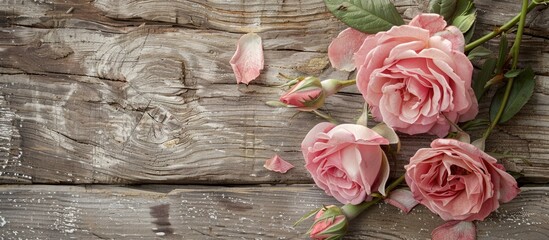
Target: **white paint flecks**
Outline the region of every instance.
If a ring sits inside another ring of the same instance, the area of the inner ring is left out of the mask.
[[[53,224],[53,228],[65,234],[71,234],[77,231],[78,231],[79,226],[76,224],[78,220],[80,213],[81,210],[73,206],[66,206],[64,207],[63,207],[60,213],[56,212],[57,217]]]
[[[0,227],[4,227],[7,223],[4,217],[0,216]]]

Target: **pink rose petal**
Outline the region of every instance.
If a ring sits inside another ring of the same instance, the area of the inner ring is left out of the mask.
[[[349,71],[353,71],[355,68],[353,57],[355,52],[360,48],[364,40],[368,35],[352,28],[348,28],[339,33],[339,34],[331,43],[328,48],[328,56],[332,66],[338,70]]]
[[[442,31],[436,33],[435,36],[440,36],[452,42],[452,48],[453,50],[463,52],[465,44],[465,40],[464,36],[458,28],[454,26],[450,26],[448,27]]]
[[[407,213],[414,207],[419,203],[415,200],[411,191],[410,190],[402,189],[396,189],[390,193],[389,197],[385,199],[385,202],[396,207],[400,209],[404,212]]]
[[[238,40],[236,52],[233,56],[230,61],[233,71],[236,77],[237,83],[243,83],[247,84],[258,77],[260,73],[264,66],[264,60],[262,44],[262,40],[260,36],[254,33],[249,33],[244,35]]]
[[[294,166],[288,162],[284,160],[277,155],[276,154],[273,158],[269,159],[265,162],[264,167],[269,170],[282,173],[285,173],[292,168],[294,168]]]
[[[443,30],[446,26],[447,24],[443,17],[443,16],[436,14],[420,14],[413,18],[408,25],[417,27],[429,30],[430,33],[433,34]]]
[[[432,240],[472,240],[476,239],[476,229],[475,225],[471,222],[465,221],[449,221],[433,230],[432,233]]]

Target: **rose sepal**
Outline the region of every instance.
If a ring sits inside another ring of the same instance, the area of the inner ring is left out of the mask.
[[[307,232],[310,237],[314,239],[340,239],[344,236],[347,231],[349,223],[347,216],[344,213],[342,209],[334,205],[329,205],[331,206],[326,206],[317,211],[314,222]]]

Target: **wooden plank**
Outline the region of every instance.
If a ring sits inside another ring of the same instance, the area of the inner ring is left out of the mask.
[[[302,238],[311,220],[294,228],[293,223],[304,213],[323,204],[336,204],[333,199],[324,195],[322,191],[309,185],[282,187],[245,187],[225,188],[221,187],[153,186],[129,188],[108,186],[54,186],[50,185],[8,186],[0,186],[0,237],[7,239],[19,238],[78,239],[129,239],[163,237],[170,239],[216,239],[293,239]],[[540,187],[524,187],[519,197],[504,205],[483,222],[477,222],[479,239],[547,239],[549,235],[549,215],[547,211],[549,201],[547,185]],[[424,207],[418,207],[406,216],[390,205],[382,204],[371,209],[353,221],[347,239],[424,239],[429,238],[432,229],[444,222]]]
[[[264,101],[276,99],[283,91],[273,87],[284,82],[276,77],[278,73],[294,76],[312,74],[325,78],[348,78],[350,74],[331,70],[325,52],[330,41],[344,26],[332,17],[319,0],[287,1],[209,1],[203,4],[192,1],[59,1],[36,1],[15,0],[0,2],[0,82],[0,150],[0,183],[167,183],[236,184],[280,182],[287,183],[310,183],[299,149],[300,142],[310,128],[322,119],[285,109],[274,109],[264,105]],[[498,131],[488,144],[488,150],[510,150],[515,157],[508,160],[523,170],[527,181],[548,182],[549,139],[543,137],[549,131],[548,92],[547,77],[549,45],[547,41],[546,15],[539,9],[528,21],[528,41],[522,52],[539,74],[534,97],[517,118]],[[266,69],[255,84],[237,86],[228,62],[234,51],[236,41],[242,33],[251,30],[258,31],[265,41]],[[330,99],[325,109],[343,122],[354,122],[361,108],[362,98],[352,89]],[[510,1],[499,2],[501,15],[486,10],[492,6],[486,1],[478,1],[479,8],[486,14],[479,14],[479,28],[488,30],[497,22],[503,22],[515,13],[517,3]],[[431,136],[403,136],[403,152],[392,162],[393,176],[401,174],[403,165],[418,148],[428,146]],[[262,169],[263,162],[276,153],[297,166],[287,174],[276,174]],[[409,18],[426,8],[409,1],[396,1],[399,11]],[[529,163],[522,161],[519,157],[526,157]]]

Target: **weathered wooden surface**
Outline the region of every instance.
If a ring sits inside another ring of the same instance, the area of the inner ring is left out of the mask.
[[[312,182],[303,167],[299,144],[306,132],[321,119],[307,114],[296,115],[294,110],[270,108],[263,103],[276,98],[283,91],[273,86],[283,82],[275,76],[280,73],[292,76],[311,74],[323,77],[348,78],[349,73],[332,71],[324,53],[330,41],[344,26],[329,14],[320,0],[284,1],[106,1],[44,1],[4,0],[0,3],[0,134],[0,183],[213,183],[236,184],[281,182],[290,183]],[[510,150],[513,155],[527,157],[529,164],[517,158],[510,158],[524,172],[526,181],[548,182],[549,174],[549,118],[548,51],[548,15],[545,7],[539,7],[529,16],[521,64],[531,64],[538,75],[535,96],[518,117],[503,128],[489,141],[488,150]],[[266,68],[258,80],[249,86],[237,85],[228,62],[235,49],[235,44],[241,33],[256,31],[264,38]],[[520,4],[515,1],[476,1],[479,8],[479,30],[488,30],[512,17]],[[354,122],[361,108],[361,97],[351,91],[347,94],[339,94],[330,100],[325,110],[345,122]],[[400,175],[404,162],[420,147],[428,146],[431,137],[403,137],[403,152],[393,164],[393,171]],[[263,161],[276,153],[296,165],[295,169],[284,175],[274,174],[263,169]],[[426,8],[426,1],[411,1],[397,0],[398,9],[408,19]]]
[[[344,26],[328,13],[321,0],[257,0],[253,1],[137,0],[0,0],[0,183],[89,184],[139,184],[162,183],[198,184],[215,186],[165,185],[142,185],[133,187],[48,185],[0,185],[0,238],[105,239],[167,238],[172,239],[289,239],[302,238],[309,223],[293,228],[292,223],[304,213],[322,204],[337,203],[312,185],[222,187],[217,185],[239,184],[312,183],[304,168],[299,145],[308,130],[322,119],[306,114],[295,114],[294,110],[270,108],[263,103],[278,97],[283,91],[275,86],[283,82],[277,75],[316,75],[322,78],[351,78],[352,74],[331,70],[326,55],[327,46]],[[494,133],[488,143],[488,151],[509,151],[514,157],[506,159],[505,164],[523,171],[523,182],[549,182],[549,17],[546,7],[538,7],[528,18],[520,64],[531,64],[537,75],[535,95],[517,117]],[[544,185],[523,186],[523,194],[477,225],[480,239],[549,239],[548,187]],[[380,205],[353,222],[348,239],[424,239],[443,221],[420,206],[406,217],[391,206]],[[248,86],[236,84],[229,62],[238,38],[246,32],[256,32],[263,38],[266,67],[259,79]],[[514,16],[519,9],[517,0],[480,0],[475,2],[479,10],[478,33],[487,32]],[[344,122],[354,122],[362,109],[362,97],[352,88],[328,100],[325,110]],[[418,148],[428,146],[432,136],[402,136],[403,152],[390,162],[394,176],[401,174],[403,165]],[[262,163],[276,153],[297,166],[285,175],[264,170]],[[427,9],[427,0],[395,0],[398,10],[408,19]],[[485,116],[488,103],[483,102],[481,111]]]
[[[21,186],[0,186],[0,237],[7,239],[27,238],[68,239],[130,239],[162,237],[171,239],[302,239],[311,221],[307,222],[294,228],[293,223],[303,214],[316,207],[326,204],[335,203],[333,199],[324,195],[319,190],[308,185],[285,187],[241,187],[216,189],[197,187],[174,188],[170,186],[154,185],[143,188],[126,188],[102,186],[55,186],[43,185]],[[549,239],[549,215],[548,211],[549,199],[547,187],[525,187],[519,197],[502,207],[483,222],[477,222],[478,239]],[[347,239],[425,239],[430,237],[430,231],[444,222],[423,207],[418,207],[406,216],[390,205],[382,204],[371,209],[353,221]]]

